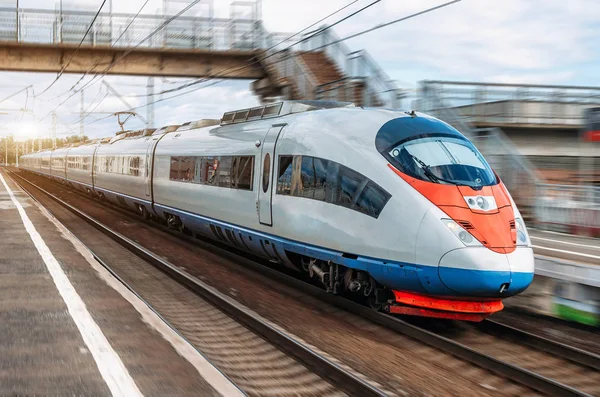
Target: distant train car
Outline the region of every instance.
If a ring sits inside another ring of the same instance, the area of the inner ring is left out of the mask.
[[[143,201],[150,207],[151,203],[149,187],[144,177],[149,140],[153,130],[143,131],[137,131],[123,132],[116,136],[107,144],[102,144],[98,146],[94,159],[94,191],[100,196],[111,202],[134,208],[136,203]]]
[[[66,158],[69,148],[65,147],[53,150],[51,155],[50,162],[50,174],[51,178],[62,182],[66,182],[66,164],[67,166]]]
[[[69,148],[66,154],[66,175],[69,185],[75,188],[88,193],[93,192],[93,171],[94,155],[99,144],[98,142],[92,142],[90,143],[84,144]]]
[[[206,120],[152,132],[133,132],[112,138],[110,143],[99,144],[94,154],[92,186],[95,194],[147,216],[163,219],[170,226],[188,234],[207,237],[266,258],[273,262],[304,272],[329,291],[362,297],[375,309],[392,313],[478,321],[503,308],[501,299],[523,292],[531,283],[534,270],[533,254],[524,221],[505,187],[472,143],[451,126],[427,115],[394,110],[357,108],[348,104],[318,101],[289,101],[226,113],[220,121]]]

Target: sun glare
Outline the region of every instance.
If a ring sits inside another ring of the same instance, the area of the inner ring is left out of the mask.
[[[39,131],[37,125],[30,123],[23,123],[15,125],[15,135],[18,140],[25,139],[35,138],[39,136]]]

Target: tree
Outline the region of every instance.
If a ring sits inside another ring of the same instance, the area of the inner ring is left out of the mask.
[[[25,153],[36,152],[40,149],[40,141],[41,143],[41,149],[44,150],[52,149],[54,144],[52,138],[43,138],[29,139],[25,141],[16,141],[13,136],[0,138],[0,164],[4,165],[6,154],[8,154],[8,164],[16,164],[17,144],[18,146],[19,157]],[[56,148],[60,148],[72,144],[82,143],[89,140],[87,136],[72,135],[65,138],[56,138]]]

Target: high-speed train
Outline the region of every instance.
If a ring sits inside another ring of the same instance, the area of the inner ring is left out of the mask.
[[[347,103],[316,101],[288,101],[225,113],[221,120],[204,120],[153,130],[129,131],[88,144],[21,156],[20,167],[72,186],[98,198],[135,211],[146,217],[159,219],[189,235],[213,239],[307,274],[330,292],[359,297],[375,309],[400,314],[478,321],[503,308],[502,299],[523,292],[533,280],[534,259],[530,241],[523,219],[505,186],[473,144],[454,127],[425,114],[395,110],[357,107]]]

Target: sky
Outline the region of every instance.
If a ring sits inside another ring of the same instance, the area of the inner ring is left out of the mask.
[[[398,87],[414,95],[420,80],[439,80],[600,86],[600,0],[463,0],[445,8],[387,27],[344,42],[350,50],[366,50]],[[0,100],[29,85],[34,87],[0,103],[1,109],[21,109],[25,107],[33,112],[0,111],[0,136],[13,132],[21,136],[49,135],[53,119],[48,113],[70,95],[69,90],[82,76],[64,74],[44,95],[39,93],[55,79],[56,74],[0,72]],[[203,118],[219,118],[225,111],[254,106],[260,103],[250,90],[250,80],[228,80],[155,105],[155,125],[177,124]],[[296,33],[351,1],[349,0],[262,0],[262,16],[266,29],[271,32]],[[441,4],[444,0],[383,0],[332,29],[341,37]],[[108,113],[126,109],[116,96],[106,94],[104,84],[94,84],[84,91],[84,109],[97,111],[84,119],[84,134],[90,137],[112,136],[119,127],[113,117],[94,122]],[[126,97],[126,101],[134,106],[145,105],[146,97],[132,97],[146,93],[147,77],[106,76],[105,80]],[[80,97],[78,93],[57,109],[57,134],[79,134]],[[145,0],[113,1],[113,12],[129,14],[136,13]],[[63,8],[97,10],[103,0],[63,1]],[[55,9],[55,0],[19,0],[20,8]],[[230,0],[214,0],[215,17],[227,18],[231,13]],[[156,91],[172,88],[189,79],[155,78]],[[342,12],[323,22],[331,23],[368,4],[374,0],[360,0]],[[143,13],[161,13],[163,0],[149,0]],[[173,1],[167,4],[168,14],[174,14],[186,6],[186,1]],[[187,12],[192,15],[207,15],[207,0]],[[126,126],[133,129],[145,126],[140,120],[132,119]],[[16,1],[0,0],[0,7],[14,7]],[[141,108],[138,112],[145,118],[147,109]],[[104,6],[108,11],[110,0]],[[33,91],[39,95],[34,100]],[[84,77],[83,83],[92,77]]]

